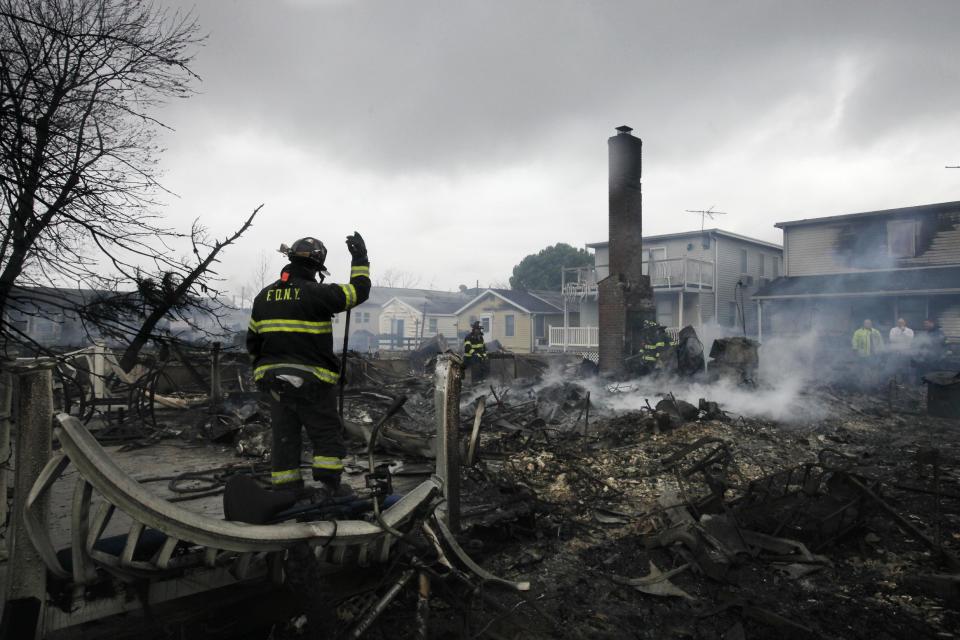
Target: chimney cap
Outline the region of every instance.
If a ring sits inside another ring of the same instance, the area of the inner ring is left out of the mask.
[[[619,132],[618,135],[630,135],[633,130],[633,128],[627,125],[621,125],[615,129]]]

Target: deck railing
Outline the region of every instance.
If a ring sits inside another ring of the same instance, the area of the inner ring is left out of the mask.
[[[566,327],[568,328],[549,326],[549,339],[548,346],[552,348],[567,346],[579,348],[586,347],[598,347],[599,341],[599,327]]]
[[[668,258],[649,262],[645,260],[642,264],[643,274],[651,276],[651,283],[652,287],[669,288],[712,288],[714,284],[714,263],[690,258]],[[653,273],[649,273],[651,263],[653,267]]]

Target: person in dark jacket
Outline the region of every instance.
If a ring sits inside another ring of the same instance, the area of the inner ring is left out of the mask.
[[[343,467],[342,458],[346,453],[337,408],[337,384],[340,373],[338,360],[334,353],[332,317],[367,300],[371,285],[367,252],[364,241],[357,232],[345,240],[352,257],[351,276],[348,284],[324,284],[326,249],[321,241],[310,237],[299,240],[290,248],[282,247],[289,259],[278,280],[265,288],[255,297],[245,345],[253,363],[254,378],[260,389],[268,394],[271,411],[273,440],[271,481],[275,489],[298,489],[304,487],[300,469],[301,447],[301,427],[305,428],[313,447],[312,477],[331,495],[338,494]]]
[[[484,380],[486,376],[487,352],[486,352],[484,336],[481,323],[478,321],[474,321],[471,332],[465,337],[464,344],[464,359],[465,369],[470,371],[471,382],[476,383]]]
[[[918,385],[926,373],[942,368],[941,360],[949,354],[946,336],[933,319],[925,319],[922,330],[916,332],[911,345],[914,354],[913,363],[916,369],[916,381]]]

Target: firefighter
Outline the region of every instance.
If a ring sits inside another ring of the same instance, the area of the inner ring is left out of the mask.
[[[662,353],[668,348],[670,342],[669,337],[664,327],[651,320],[644,320],[641,342],[641,358],[642,363],[641,368],[643,373],[649,373],[655,370],[661,358]]]
[[[480,321],[474,321],[471,332],[465,337],[464,344],[464,354],[465,368],[471,372],[471,382],[479,382],[485,379],[486,375],[486,365],[487,355],[482,327]]]
[[[301,427],[305,428],[313,448],[312,475],[320,490],[331,496],[349,493],[348,489],[341,490],[342,458],[346,453],[337,408],[337,384],[340,373],[333,347],[332,317],[367,300],[371,285],[367,252],[363,238],[356,232],[345,240],[352,258],[350,284],[324,284],[326,248],[319,240],[309,237],[298,240],[286,252],[289,262],[281,271],[279,280],[266,287],[255,297],[245,344],[254,366],[254,379],[268,397],[272,422],[272,486],[276,489],[301,489],[304,485],[300,470],[301,450]]]

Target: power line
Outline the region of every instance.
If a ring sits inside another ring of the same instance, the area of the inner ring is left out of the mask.
[[[713,205],[706,210],[684,210],[689,213],[699,214],[701,217],[701,231],[704,231],[705,221],[706,217],[714,220],[716,215],[728,215],[728,212],[716,211],[714,209],[715,205]]]

